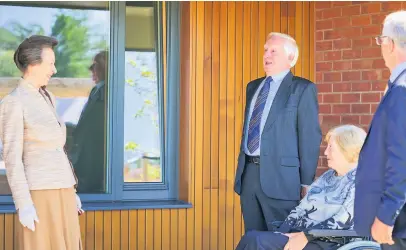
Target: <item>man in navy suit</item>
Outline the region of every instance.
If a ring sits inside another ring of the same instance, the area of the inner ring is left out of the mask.
[[[355,210],[354,219],[356,232],[361,235],[370,236],[382,245],[382,249],[406,249],[406,209],[404,205],[406,201],[406,11],[400,11],[388,15],[384,22],[382,35],[375,38],[377,43],[380,47],[386,65],[390,70],[391,74],[386,91],[377,109],[370,126],[368,134],[360,154],[359,163],[356,179]]]
[[[236,193],[240,195],[241,205],[245,226],[245,231],[256,230],[272,230],[272,222],[285,220],[291,210],[298,205],[301,195],[302,187],[312,184],[315,174],[320,150],[321,132],[318,117],[318,109],[317,90],[315,84],[306,79],[292,75],[290,68],[295,65],[299,54],[298,47],[294,39],[287,35],[279,33],[270,33],[264,46],[263,65],[266,75],[249,83],[246,90],[246,103],[244,123],[234,189]]]

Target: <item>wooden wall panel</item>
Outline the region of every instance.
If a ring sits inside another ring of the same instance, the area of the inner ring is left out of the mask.
[[[263,47],[267,34],[272,31],[285,32],[295,37],[300,47],[300,57],[293,72],[314,81],[314,3],[300,2],[186,2],[182,4],[181,91],[181,120],[185,127],[181,130],[180,182],[180,196],[193,204],[193,209],[171,209],[107,211],[86,212],[80,219],[83,243],[87,250],[234,250],[243,232],[244,225],[241,215],[239,196],[235,194],[233,189],[237,158],[242,130],[243,114],[246,101],[245,87],[249,81],[264,75],[262,68],[262,59]],[[16,237],[17,231],[15,226],[19,219],[13,214],[0,215],[0,250],[10,250],[17,246]]]

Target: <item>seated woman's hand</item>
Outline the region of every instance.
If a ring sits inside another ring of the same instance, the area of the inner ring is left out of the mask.
[[[298,232],[300,233],[292,233],[284,234],[289,237],[288,243],[285,245],[284,250],[303,250],[307,244],[308,242],[308,240],[303,232]]]

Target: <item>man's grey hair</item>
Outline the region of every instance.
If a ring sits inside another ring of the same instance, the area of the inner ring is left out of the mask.
[[[397,46],[399,46],[404,53],[406,53],[406,11],[398,11],[393,13],[392,13],[387,16],[386,17],[383,24],[383,30],[382,34],[383,36],[387,36],[391,38]]]
[[[268,40],[273,36],[275,36],[280,37],[285,39],[284,47],[285,51],[288,56],[293,56],[293,59],[290,65],[292,67],[294,67],[298,59],[299,55],[299,49],[297,44],[294,38],[289,35],[281,33],[276,32],[272,32],[267,36],[267,40]]]

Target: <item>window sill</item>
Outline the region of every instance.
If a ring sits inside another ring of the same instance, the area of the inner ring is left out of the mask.
[[[192,208],[192,204],[179,200],[165,200],[163,201],[129,201],[107,202],[85,202],[82,204],[85,211],[104,211],[125,210],[150,209],[175,209]],[[0,205],[0,214],[7,214],[16,212],[14,205]]]

